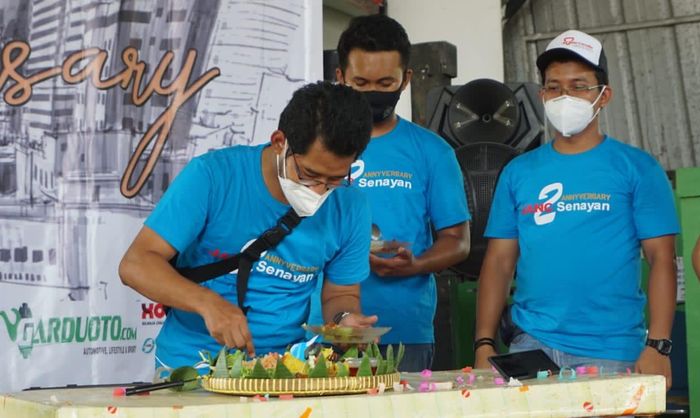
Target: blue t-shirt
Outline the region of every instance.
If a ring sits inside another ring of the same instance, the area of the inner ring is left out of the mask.
[[[306,320],[309,310],[309,298],[321,273],[335,284],[344,285],[356,284],[367,277],[369,270],[367,255],[369,250],[370,214],[365,197],[353,188],[339,188],[332,193],[315,215],[304,219],[278,246],[264,253],[260,260],[253,265],[246,294],[247,318],[257,353],[282,352],[288,344],[303,340],[304,332],[300,325]],[[212,152],[192,160],[177,177],[145,223],[179,252],[178,266],[199,266],[239,253],[246,244],[274,225],[291,208],[274,199],[263,182],[261,161],[264,145],[254,147],[238,146]],[[198,350],[206,350],[215,353],[221,348],[207,331],[202,316],[172,308],[158,336],[156,356],[170,368],[193,364],[199,360]],[[237,305],[236,274],[230,274],[202,283],[232,303]]]
[[[646,298],[640,286],[640,240],[678,233],[679,227],[671,189],[663,169],[648,153],[607,136],[598,146],[586,152],[570,155],[560,154],[549,143],[516,158],[503,169],[495,192],[485,236],[492,238],[518,239],[520,254],[516,269],[516,287],[512,311],[513,321],[524,330],[548,346],[576,355],[635,362],[643,347],[645,332],[643,314]]]
[[[435,134],[413,123],[399,118],[397,126],[387,134],[373,138],[364,152],[352,168],[353,185],[367,196],[372,214],[372,222],[380,228],[383,240],[395,240],[410,243],[410,248],[417,257],[433,245],[431,225],[438,230],[468,221],[470,217],[467,207],[463,177],[453,149],[442,139]],[[429,343],[434,341],[433,321],[436,305],[436,286],[433,274],[404,277],[380,277],[370,272],[368,279],[361,284],[361,303],[363,311],[366,315],[376,314],[379,318],[377,325],[392,327],[391,331],[380,339],[382,344],[409,343]]]

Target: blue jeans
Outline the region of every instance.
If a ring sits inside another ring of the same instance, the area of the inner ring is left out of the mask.
[[[420,372],[426,369],[430,369],[432,366],[434,350],[434,344],[430,343],[431,344],[405,344],[404,356],[399,367],[399,371],[404,372]],[[379,347],[382,354],[385,358],[387,345],[380,345]],[[392,344],[395,357],[397,355],[398,344]]]
[[[627,369],[634,370],[634,362],[614,360],[574,355],[546,346],[538,340],[526,333],[522,333],[514,338],[513,342],[511,343],[509,351],[514,352],[541,349],[561,368],[565,367],[574,368],[578,366],[596,366],[599,368],[603,367],[604,373],[625,373]]]

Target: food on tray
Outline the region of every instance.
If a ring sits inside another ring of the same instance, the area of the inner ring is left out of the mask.
[[[196,379],[194,385],[199,385],[206,390],[219,393],[245,395],[265,394],[272,395],[290,394],[304,396],[335,394],[361,393],[381,387],[391,388],[401,380],[398,368],[404,353],[404,346],[400,343],[395,354],[393,346],[388,346],[384,357],[375,342],[378,336],[387,332],[390,328],[373,328],[361,329],[359,336],[354,328],[332,325],[312,327],[325,336],[342,336],[343,347],[348,347],[342,355],[332,348],[317,344],[307,347],[304,360],[295,357],[288,351],[283,354],[272,353],[248,359],[245,353],[237,349],[230,352],[225,346],[214,358],[209,352],[199,352],[202,361],[195,368],[208,367],[210,372],[206,375]],[[197,370],[193,367],[185,367],[191,372],[197,375]]]
[[[283,355],[276,353],[270,353],[263,356],[248,360],[244,359],[245,355],[243,351],[236,350],[229,353],[223,348],[215,359],[205,353],[201,356],[209,363],[211,371],[210,376],[216,378],[273,379],[308,378],[325,378],[355,376],[359,377],[376,376],[396,373],[404,352],[404,346],[400,344],[395,357],[392,346],[388,346],[385,359],[376,344],[369,344],[366,351],[361,354],[356,346],[350,347],[338,361],[332,361],[339,356],[330,348],[324,348],[316,355],[311,355],[304,361],[299,360],[287,352]]]

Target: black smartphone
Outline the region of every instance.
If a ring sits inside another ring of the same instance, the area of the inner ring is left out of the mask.
[[[518,379],[527,379],[537,377],[538,371],[544,371],[549,370],[553,374],[558,373],[560,369],[558,365],[541,349],[532,350],[505,354],[489,357],[489,361],[504,378],[508,379],[511,377]]]

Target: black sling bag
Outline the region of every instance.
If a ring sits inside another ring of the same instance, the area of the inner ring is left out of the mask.
[[[294,209],[290,208],[288,212],[280,218],[275,226],[265,231],[252,243],[240,253],[228,258],[215,262],[195,267],[176,268],[179,274],[198,284],[211,279],[227,274],[238,269],[237,281],[236,285],[238,305],[245,315],[250,307],[244,306],[245,297],[248,287],[250,273],[253,265],[260,257],[262,253],[278,245],[300,222],[302,218],[298,216]],[[171,264],[175,266],[176,256],[171,260]]]

